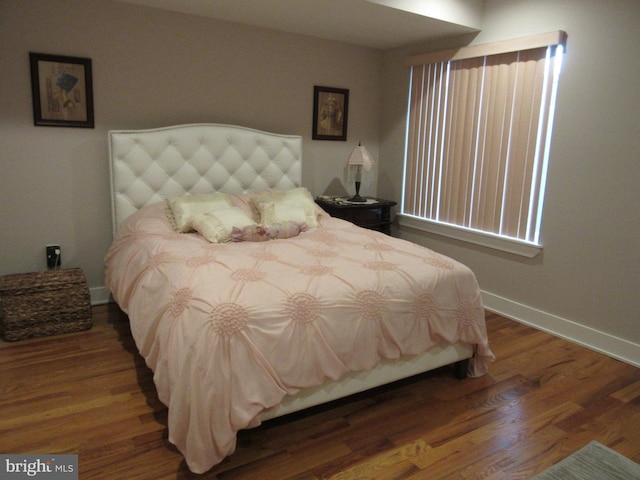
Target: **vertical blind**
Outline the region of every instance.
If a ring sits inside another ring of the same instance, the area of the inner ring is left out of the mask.
[[[502,53],[411,65],[411,74],[403,203],[402,208],[405,214],[538,244],[545,182],[562,46],[556,44]]]

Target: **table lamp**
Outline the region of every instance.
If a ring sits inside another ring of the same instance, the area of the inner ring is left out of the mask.
[[[369,172],[374,162],[366,148],[359,143],[359,145],[353,149],[347,161],[347,166],[349,178],[354,178],[356,191],[355,195],[347,200],[351,202],[364,202],[367,200],[360,196],[359,193],[363,170]]]

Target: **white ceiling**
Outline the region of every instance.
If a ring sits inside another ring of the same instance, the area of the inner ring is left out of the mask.
[[[384,49],[422,42],[431,39],[464,34],[479,31],[484,0],[116,0],[122,2],[146,6],[294,33],[335,40],[352,44]]]

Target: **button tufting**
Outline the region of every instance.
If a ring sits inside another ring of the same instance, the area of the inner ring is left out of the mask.
[[[264,190],[270,188],[292,188],[301,184],[301,137],[272,134],[242,127],[214,124],[194,124],[138,131],[113,131],[109,132],[112,177],[114,232],[120,222],[143,206],[159,201],[166,197],[192,192],[205,193],[213,190],[234,193]],[[132,195],[134,184],[137,191]]]

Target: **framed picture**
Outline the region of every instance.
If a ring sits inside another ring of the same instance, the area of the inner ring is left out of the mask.
[[[49,126],[94,128],[94,118],[91,59],[65,56],[53,55],[30,52],[31,77],[34,119],[34,126]]]
[[[337,88],[318,86],[314,86],[314,102],[312,139],[317,140],[329,140],[346,141],[347,137],[348,103],[349,97],[349,90]]]

